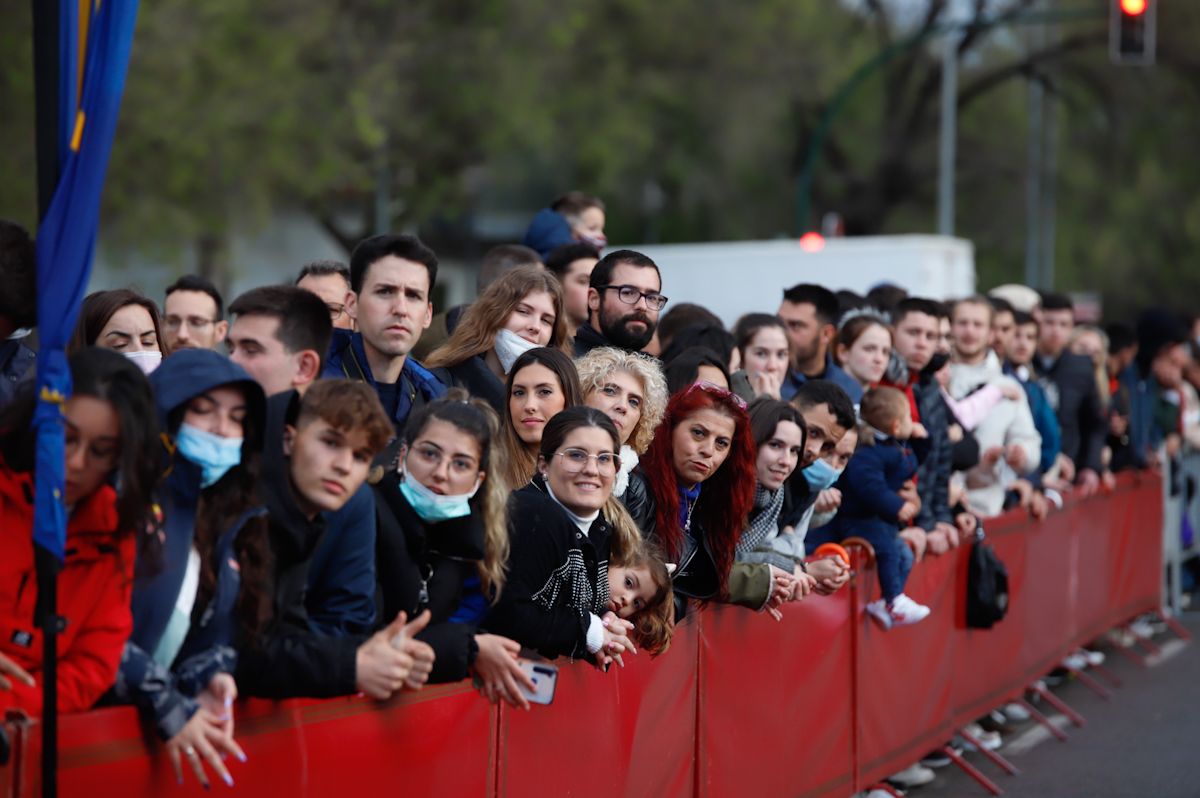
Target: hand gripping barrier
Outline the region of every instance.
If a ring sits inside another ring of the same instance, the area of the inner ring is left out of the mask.
[[[1014,513],[988,523],[988,539],[1009,570],[1011,603],[1007,617],[991,630],[967,629],[964,621],[968,547],[916,564],[905,591],[934,610],[922,623],[884,633],[862,610],[878,593],[876,574],[858,550],[851,584],[834,597],[814,597],[785,609],[782,623],[735,607],[708,606],[681,625],[669,652],[653,660],[642,652],[606,675],[585,664],[562,662],[555,703],[526,712],[489,706],[467,683],[432,687],[381,704],[361,698],[238,703],[237,736],[250,761],[229,764],[240,793],[352,797],[384,790],[423,795],[524,796],[533,794],[694,796],[706,798],[735,795],[845,796],[871,785],[945,743],[961,725],[1014,697],[1078,645],[1160,603],[1162,524],[1161,480],[1152,474],[1124,475],[1113,493],[1073,503],[1040,523]],[[62,795],[91,798],[205,794],[189,772],[179,787],[161,745],[147,738],[133,709],[115,707],[61,718],[60,787]],[[12,754],[0,767],[0,798],[38,796],[38,724],[9,717],[4,723]]]

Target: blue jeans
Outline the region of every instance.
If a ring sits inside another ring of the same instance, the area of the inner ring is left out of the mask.
[[[904,592],[904,587],[914,561],[911,549],[899,536],[897,528],[894,524],[880,519],[856,519],[846,531],[846,535],[855,535],[866,539],[874,549],[882,596],[888,602]]]

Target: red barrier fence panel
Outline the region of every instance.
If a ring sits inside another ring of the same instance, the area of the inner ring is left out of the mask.
[[[699,779],[697,794],[703,798],[742,795],[832,796],[849,794],[853,787],[852,713],[853,669],[850,592],[845,589],[831,597],[811,596],[801,605],[784,606],[782,621],[731,606],[712,606],[701,612],[700,669],[700,723],[697,753]]]
[[[866,604],[880,595],[875,568],[861,568],[851,588],[855,611],[852,630],[856,638],[856,718],[858,729],[858,770],[860,787],[864,787],[904,768],[947,741],[953,734],[952,683],[963,674],[957,673],[955,656],[957,611],[955,584],[959,557],[954,554],[927,558],[912,569],[904,591],[913,599],[930,607],[931,615],[917,624],[885,631],[865,613]]]
[[[486,795],[493,784],[495,711],[465,684],[432,687],[382,703],[359,698],[275,702],[249,701],[238,704],[237,738],[249,762],[226,761],[237,787],[249,793],[323,796],[344,792],[348,795],[372,792],[389,782],[423,794]],[[147,740],[135,709],[123,707],[65,716],[60,721],[60,795],[92,798],[206,794],[185,764],[184,785],[177,785],[168,757],[156,741]],[[20,795],[38,795],[40,744],[34,722],[22,759],[27,786]],[[218,786],[219,778],[208,768],[210,779]]]
[[[670,651],[653,661],[645,652],[630,658],[627,667],[602,674],[584,663],[561,662],[555,703],[526,713],[489,706],[467,683],[430,687],[380,704],[363,698],[238,703],[237,736],[250,761],[227,763],[242,792],[307,796],[372,793],[382,789],[434,795],[646,795],[711,797],[747,794],[844,796],[896,772],[946,741],[957,727],[1014,696],[1073,649],[1111,626],[1159,605],[1162,562],[1162,484],[1157,474],[1124,475],[1112,494],[1074,503],[1040,523],[1014,513],[987,523],[989,541],[1010,572],[1011,605],[1007,617],[990,631],[965,627],[965,602],[969,545],[915,565],[905,590],[933,611],[922,623],[885,632],[864,614],[867,602],[878,596],[877,572],[855,551],[855,576],[841,593],[786,607],[782,623],[735,607],[706,607],[679,627]],[[123,707],[64,716],[60,720],[60,788],[62,795],[92,798],[204,794],[190,772],[180,787],[159,742],[148,739],[134,709]],[[31,798],[40,792],[38,723],[6,720],[13,749],[12,761],[0,767],[0,798]]]
[[[501,796],[559,795],[632,796],[648,795],[683,796],[694,795],[697,685],[697,623],[694,617],[679,626],[668,651],[653,660],[645,651],[628,658],[624,668],[613,665],[606,674],[583,662],[560,662],[555,702],[549,707],[534,706],[528,713],[505,706],[501,709],[496,793]]]

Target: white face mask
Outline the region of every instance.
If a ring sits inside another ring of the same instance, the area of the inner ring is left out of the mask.
[[[538,344],[532,343],[509,330],[503,329],[496,334],[494,341],[494,349],[503,369],[506,375],[510,372],[515,362],[521,355],[530,350],[538,347]]]
[[[7,337],[7,340],[19,340],[27,337],[32,334],[33,328],[18,328]]]
[[[122,353],[125,357],[134,363],[144,374],[148,375],[152,372],[161,364],[162,358],[161,352],[157,350],[143,350]]]

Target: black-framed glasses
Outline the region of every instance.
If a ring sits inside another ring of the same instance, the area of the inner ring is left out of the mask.
[[[612,289],[617,291],[619,299],[624,303],[630,305],[636,305],[640,299],[644,299],[648,308],[652,310],[660,310],[668,303],[668,298],[660,293],[656,292],[644,292],[634,286],[628,285],[607,285],[595,286],[600,291]]]
[[[613,476],[620,467],[620,457],[614,453],[608,452],[593,455],[581,449],[575,448],[567,448],[554,454],[562,459],[562,465],[565,472],[572,475],[582,472],[590,460],[595,459],[598,471],[602,476]]]
[[[712,394],[720,398],[729,400],[741,410],[746,411],[748,406],[745,400],[739,395],[721,386],[706,380],[698,380],[689,386],[685,394],[689,394],[697,390]]]

